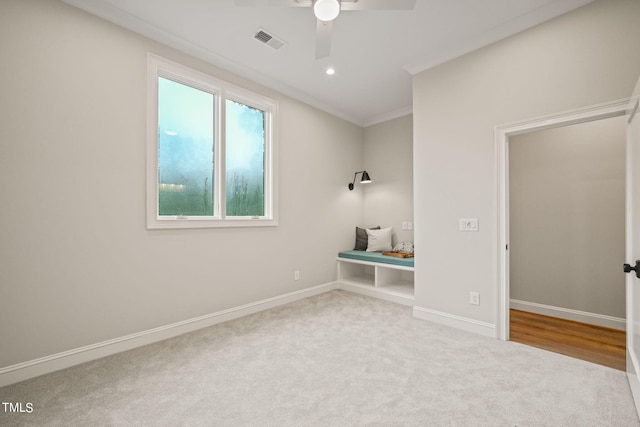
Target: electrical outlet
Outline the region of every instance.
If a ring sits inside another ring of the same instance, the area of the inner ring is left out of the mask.
[[[408,230],[408,223],[409,222],[406,221],[402,222],[402,230]]]
[[[408,222],[408,230],[413,230],[413,226],[412,222]]]
[[[480,305],[480,294],[477,292],[470,292],[469,295],[469,300],[470,304],[475,305]]]
[[[300,279],[300,271],[296,270],[294,272],[294,280],[296,280],[296,281]]]

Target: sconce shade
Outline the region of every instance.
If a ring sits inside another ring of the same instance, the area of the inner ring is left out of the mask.
[[[350,191],[354,189],[355,179],[356,181],[357,174],[361,173],[362,175],[361,180],[361,184],[368,183],[372,182],[372,181],[367,171],[359,171],[354,174],[353,182],[349,183],[348,187]]]

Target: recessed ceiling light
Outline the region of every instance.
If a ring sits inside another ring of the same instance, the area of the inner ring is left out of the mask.
[[[330,67],[326,69],[326,74],[329,75],[334,75],[335,73],[335,69],[331,67]]]
[[[176,136],[178,133],[176,131],[170,130],[166,130],[165,133],[170,136]]]

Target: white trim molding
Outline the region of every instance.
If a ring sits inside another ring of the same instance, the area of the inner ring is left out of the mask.
[[[464,43],[458,43],[454,41],[450,44],[441,45],[437,50],[423,56],[426,60],[408,64],[403,67],[412,76],[469,53],[511,36],[516,33],[535,26],[555,17],[592,2],[594,0],[568,0],[564,1],[555,1],[548,2],[544,5],[482,33],[476,35]]]
[[[463,317],[422,307],[414,306],[413,311],[413,316],[420,319],[430,321],[435,323],[460,329],[482,335],[487,337],[496,338],[495,324],[485,322]]]
[[[565,308],[546,305],[537,303],[518,300],[514,299],[510,299],[510,308],[523,311],[569,320],[585,323],[621,330],[626,330],[626,319],[594,313],[587,312]]]
[[[363,119],[346,112],[335,106],[320,100],[299,89],[293,87],[288,82],[282,81],[269,77],[259,70],[252,69],[235,61],[229,59],[209,49],[193,43],[183,38],[139,18],[117,6],[105,1],[62,0],[66,3],[139,34],[225,70],[274,90],[340,118],[362,127],[365,126]],[[593,1],[591,0],[573,0],[577,1]]]
[[[410,105],[382,114],[369,118],[362,123],[362,127],[368,127],[385,122],[408,115],[413,114],[413,107],[414,106]]]
[[[338,288],[336,281],[301,290],[201,316],[117,338],[66,351],[6,367],[0,369],[0,387],[15,383],[83,363],[160,341],[197,330],[269,309],[333,290]]]

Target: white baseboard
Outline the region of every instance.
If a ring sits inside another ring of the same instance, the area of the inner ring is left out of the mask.
[[[0,368],[0,387],[26,380],[38,376],[139,347],[241,317],[330,291],[337,288],[337,284],[334,282],[324,284],[232,308],[190,319],[133,334],[67,351],[2,368]]]
[[[413,311],[413,316],[417,318],[452,327],[479,334],[487,337],[496,338],[496,328],[494,324],[489,323],[467,318],[422,307],[414,306]]]
[[[564,308],[512,299],[510,301],[510,308],[549,316],[591,324],[621,330],[626,330],[626,319],[587,312]]]

